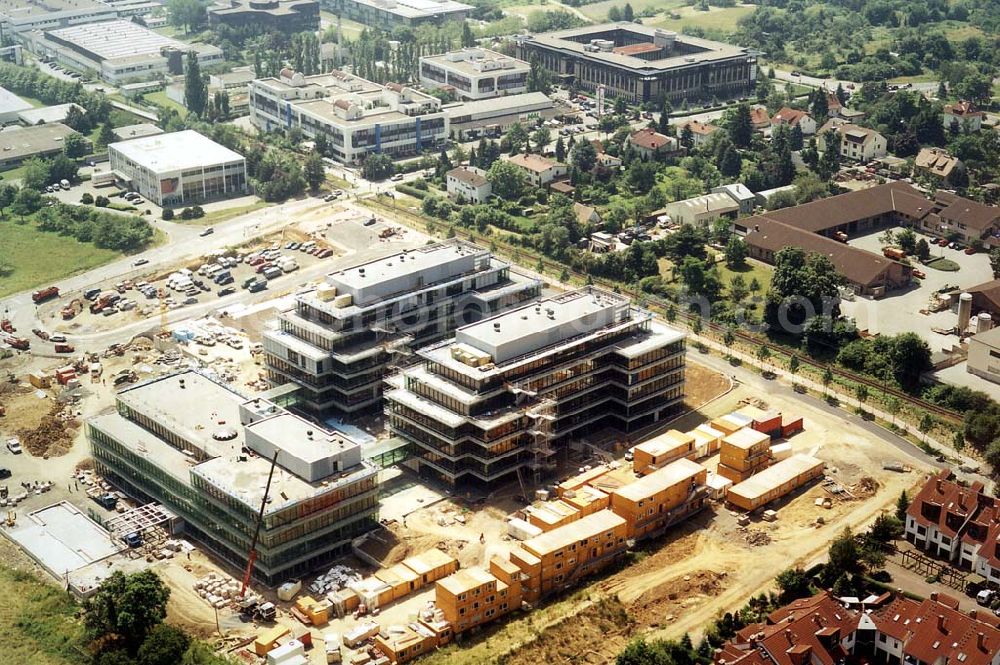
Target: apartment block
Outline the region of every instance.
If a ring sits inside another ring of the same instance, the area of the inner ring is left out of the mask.
[[[459,99],[476,100],[527,92],[527,80],[530,69],[529,63],[491,50],[479,48],[465,48],[437,55],[419,57],[420,84],[427,88],[446,88],[454,90]]]
[[[445,620],[450,622],[456,635],[480,625],[494,620],[520,607],[521,601],[520,581],[517,575],[504,572],[509,566],[501,568],[491,563],[491,570],[496,569],[508,582],[501,580],[491,572],[478,568],[462,569],[436,583],[435,594],[435,604],[443,613]]]
[[[250,85],[250,116],[252,124],[261,131],[287,130],[296,126],[311,140],[322,134],[326,137],[332,159],[347,164],[359,164],[368,154],[382,153],[398,158],[438,148],[449,136],[448,117],[437,98],[396,83],[379,84],[339,71],[306,77],[289,69],[283,69],[278,76],[255,80]]]
[[[490,251],[460,240],[449,240],[359,264],[327,275],[324,284],[316,290],[296,295],[294,308],[284,311],[263,336],[268,379],[275,386],[294,382],[299,388],[300,405],[309,411],[351,413],[380,406],[385,369],[404,352],[441,339],[461,325],[468,324],[530,300],[540,293],[540,282],[512,273],[510,264],[493,257]]]
[[[393,387],[386,392],[386,411],[391,431],[416,445],[419,465],[451,484],[470,481],[480,486],[524,472],[543,475],[553,469],[563,441],[608,424],[628,433],[678,413],[684,390],[684,334],[655,322],[649,312],[632,307],[628,298],[590,286],[522,306],[457,329],[453,338],[416,351],[423,363],[408,367],[388,380]]]
[[[196,371],[184,371],[153,379],[118,392],[115,411],[91,418],[85,425],[97,472],[137,501],[157,501],[183,519],[187,534],[232,567],[243,569],[274,457],[278,460],[263,516],[253,576],[265,584],[274,585],[292,577],[301,576],[349,552],[351,540],[377,525],[378,495],[377,468],[362,459],[360,444],[345,436],[327,431],[261,398],[250,398]]]
[[[603,510],[571,523],[525,541],[510,551],[510,561],[520,569],[524,586],[524,600],[534,602],[548,594],[573,585],[583,578],[599,571],[614,562],[627,548],[628,529],[626,520],[610,510]]]
[[[610,509],[626,520],[628,538],[637,540],[662,534],[667,528],[701,510],[708,495],[706,488],[707,469],[687,459],[680,459],[610,493]]]

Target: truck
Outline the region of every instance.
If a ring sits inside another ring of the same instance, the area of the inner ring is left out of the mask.
[[[908,255],[902,249],[891,247],[885,247],[882,252],[885,257],[895,260],[900,260],[904,259]]]
[[[90,496],[96,503],[107,510],[114,510],[117,505],[118,497],[112,493],[100,493]]]
[[[19,350],[28,350],[30,347],[30,342],[26,339],[8,333],[0,332],[0,343],[4,343],[13,348]]]
[[[59,289],[55,286],[51,286],[44,289],[39,290],[32,293],[32,299],[35,304],[39,304],[59,296]]]
[[[55,345],[55,353],[72,353],[76,350],[74,346],[66,343],[59,343]]]

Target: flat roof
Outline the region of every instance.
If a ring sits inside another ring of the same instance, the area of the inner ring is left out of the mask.
[[[528,62],[489,49],[474,47],[461,49],[440,54],[420,57],[420,61],[434,64],[447,69],[473,76],[484,74],[493,75],[528,71],[531,67]]]
[[[359,445],[342,433],[327,431],[295,414],[284,412],[255,422],[246,426],[247,431],[253,432],[270,442],[278,442],[282,451],[307,462],[318,461]]]
[[[546,94],[539,92],[528,92],[519,94],[502,96],[485,99],[457,102],[444,106],[443,110],[452,118],[478,114],[502,112],[506,114],[518,113],[533,110],[541,110],[554,107],[554,103]]]
[[[355,3],[371,7],[381,11],[407,18],[428,18],[463,11],[471,11],[475,7],[452,0],[351,0]]]
[[[154,124],[150,123],[137,123],[139,124],[128,125],[116,128],[112,130],[116,138],[120,141],[130,140],[136,138],[161,134],[164,133],[162,129]]]
[[[631,69],[639,73],[650,74],[669,69],[694,66],[702,62],[730,59],[741,56],[750,57],[748,49],[721,42],[675,33],[658,28],[622,21],[624,22],[591,25],[528,36],[521,38],[526,44],[533,44],[575,55],[579,57]],[[588,51],[589,39],[606,39],[607,33],[630,32],[632,44],[636,44],[635,38],[648,38],[650,43],[657,34],[673,39],[674,44],[682,45],[686,49],[659,59],[651,60],[620,52],[608,51]]]
[[[11,126],[0,131],[0,161],[8,161],[19,158],[32,156],[41,153],[61,150],[66,137],[76,132],[65,125],[58,122],[27,127]]]
[[[5,533],[54,576],[59,577],[116,554],[124,549],[123,544],[116,544],[106,530],[69,502],[63,501],[21,516],[13,528],[7,528]]]
[[[177,40],[164,36],[129,20],[114,20],[105,22],[89,23],[51,30],[46,33],[47,37],[71,43],[93,55],[99,60],[114,60],[139,56],[159,55],[163,48],[173,48],[185,52],[191,50],[191,46]]]
[[[690,460],[682,458],[612,492],[612,494],[633,502],[637,502],[655,495],[679,484],[687,482],[701,473],[707,473],[706,469],[700,465]]]
[[[667,451],[676,449],[680,447],[684,447],[692,443],[694,439],[693,433],[683,433],[676,430],[669,430],[634,446],[635,449],[640,449],[655,456]]]
[[[121,153],[124,157],[153,171],[159,173],[196,169],[231,162],[244,161],[243,156],[217,143],[193,130],[186,130],[167,134],[150,135],[110,144],[108,147]]]
[[[437,584],[454,595],[457,595],[474,589],[491,582],[498,582],[497,578],[487,571],[477,567],[464,568],[455,572],[450,575],[438,580]]]
[[[540,557],[586,538],[592,537],[611,529],[616,528],[626,523],[625,519],[607,509],[601,510],[523,542],[522,547]]]
[[[722,442],[742,449],[747,450],[764,441],[769,441],[770,437],[768,434],[755,430],[750,427],[744,427],[723,438]]]
[[[73,103],[68,103],[37,108],[32,108],[21,112],[17,115],[21,121],[27,125],[33,125],[41,123],[52,123],[63,122],[72,108],[76,108],[81,111],[85,112],[83,108]]]
[[[65,12],[72,12],[77,14],[111,12],[115,9],[106,4],[92,0],[0,0],[0,13],[13,19],[28,17],[34,17]]]
[[[581,334],[594,331],[619,321],[622,307],[628,307],[628,300],[613,293],[593,288],[586,288],[544,299],[459,328],[456,332],[455,342],[489,354],[497,364]]]
[[[34,108],[31,104],[5,88],[0,87],[0,114],[18,113]]]
[[[807,454],[796,454],[752,476],[744,481],[734,485],[728,490],[729,494],[735,494],[751,502],[773,490],[793,480],[802,474],[824,465],[822,460]]]
[[[419,575],[427,574],[439,568],[458,563],[455,558],[435,548],[431,549],[404,559],[402,563]]]

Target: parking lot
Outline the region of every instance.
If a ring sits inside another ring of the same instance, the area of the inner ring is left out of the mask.
[[[926,277],[907,289],[891,291],[888,295],[878,300],[858,297],[853,302],[845,301],[840,305],[844,314],[855,319],[859,328],[874,333],[893,335],[905,332],[915,332],[927,341],[933,351],[938,351],[958,343],[958,336],[935,333],[933,328],[948,329],[956,325],[956,314],[948,310],[932,313],[922,314],[920,310],[926,310],[935,294],[946,287],[967,288],[992,280],[993,276],[988,255],[982,252],[968,256],[961,250],[956,250],[931,244],[931,257],[943,257],[952,260],[961,267],[957,272],[946,272],[923,266],[913,258],[914,265],[925,273]],[[881,254],[882,246],[879,240],[880,232],[852,238],[849,245]],[[933,238],[917,234],[930,243]]]

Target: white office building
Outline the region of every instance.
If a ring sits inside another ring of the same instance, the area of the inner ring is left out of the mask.
[[[459,50],[420,58],[420,84],[430,88],[452,88],[460,99],[475,100],[527,92],[527,80],[530,67],[529,63],[507,56],[495,51],[479,48],[466,48]]]
[[[437,149],[448,136],[448,118],[438,99],[409,87],[393,83],[382,85],[339,71],[308,77],[285,68],[278,77],[254,80],[250,86],[250,117],[253,125],[263,131],[285,130],[298,126],[308,138],[325,135],[333,158],[345,164],[358,164],[369,153],[385,153],[395,158],[418,154],[424,150]]]
[[[245,157],[191,130],[177,132],[142,137],[110,144],[108,148],[111,169],[120,183],[133,189],[152,202],[165,207],[197,203],[244,194],[248,190]]]

